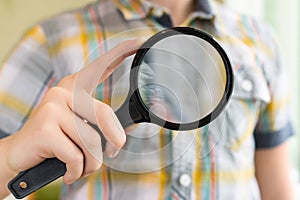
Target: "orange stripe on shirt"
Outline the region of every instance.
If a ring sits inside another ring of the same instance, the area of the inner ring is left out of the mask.
[[[215,148],[213,148],[210,153],[211,155],[211,179],[210,177],[211,181],[210,183],[211,185],[211,200],[215,200],[216,199],[215,195],[215,191],[216,175],[216,170],[215,166],[216,167],[215,163],[216,161]],[[215,142],[213,141],[209,140],[211,141],[209,142]]]
[[[104,200],[108,200],[109,199],[108,196],[109,195],[108,188],[108,174],[107,176],[108,171],[106,170],[108,170],[106,166],[104,164],[102,167],[102,171],[101,175],[102,179],[103,191],[102,196]]]
[[[132,8],[132,12],[133,11],[137,12],[140,16],[144,16],[145,14],[143,8],[143,7],[140,1],[133,0],[129,0],[130,4]]]
[[[165,193],[166,184],[167,180],[167,176],[168,176],[165,170],[164,171],[165,167],[163,167],[161,166],[165,166],[165,151],[161,150],[165,147],[166,143],[165,135],[166,137],[166,135],[164,131],[165,130],[161,128],[159,134],[160,150],[161,148],[160,155],[160,159],[161,167],[162,167],[160,170],[160,178],[159,176],[160,184],[158,198],[160,200],[164,199]]]
[[[88,176],[88,178],[87,183],[88,181],[88,187],[87,192],[88,200],[93,200],[94,198],[94,187],[97,175],[98,174],[94,173]]]
[[[201,160],[199,156],[200,156],[201,146],[201,134],[200,129],[197,129],[196,132],[196,153],[195,168],[193,178],[195,194],[195,198],[196,200],[201,199],[200,193],[201,183],[201,164],[200,162]]]

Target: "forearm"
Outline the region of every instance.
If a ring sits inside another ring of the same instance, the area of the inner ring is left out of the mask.
[[[256,178],[257,178],[261,193],[262,200],[294,200],[294,191],[293,191],[290,177],[289,173],[290,167],[288,157],[288,153],[287,142],[276,147],[269,149],[265,149],[256,151],[255,157],[256,173]]]
[[[8,182],[13,178],[14,174],[9,168],[7,160],[7,154],[8,144],[11,136],[0,140],[0,200],[8,195],[9,195],[9,191],[7,187]]]

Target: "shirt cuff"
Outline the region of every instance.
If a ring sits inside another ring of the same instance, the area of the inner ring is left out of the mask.
[[[254,132],[254,137],[256,149],[271,148],[283,143],[285,141],[291,136],[294,135],[294,131],[291,122],[289,122],[285,127],[277,131],[267,132],[263,132],[263,133],[256,130]]]
[[[0,129],[0,139],[2,139],[8,136],[9,136],[9,134],[5,132]]]

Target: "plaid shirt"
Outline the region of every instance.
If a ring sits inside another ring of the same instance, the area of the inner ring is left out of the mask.
[[[235,76],[235,83],[233,96],[225,111],[213,122],[209,125],[197,130],[185,132],[169,131],[150,124],[139,124],[129,130],[129,138],[123,151],[114,159],[105,158],[105,164],[100,171],[63,189],[62,196],[66,199],[207,199],[260,199],[259,191],[254,172],[254,154],[256,148],[271,148],[285,141],[292,133],[288,110],[289,100],[286,81],[275,39],[270,28],[255,19],[234,13],[217,4],[203,5],[200,0],[196,2],[195,11],[182,25],[194,27],[207,31],[219,41],[226,51],[231,61]],[[172,24],[166,11],[147,2],[135,0],[102,0],[89,5],[84,8],[64,13],[41,23],[29,30],[21,41],[4,63],[0,75],[0,136],[4,137],[17,131],[24,123],[32,111],[36,107],[47,90],[65,76],[79,70],[83,63],[88,64],[108,50],[124,36],[128,38],[136,36],[122,31],[136,29],[133,33],[147,37],[159,30]],[[128,92],[128,78],[120,79],[129,72],[130,58],[113,75],[98,87],[95,92],[97,98],[109,104],[116,110]],[[144,27],[155,27],[151,29],[138,29]],[[120,31],[122,37],[115,37]]]

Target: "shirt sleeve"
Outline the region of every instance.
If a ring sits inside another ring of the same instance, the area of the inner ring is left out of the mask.
[[[269,49],[265,54],[266,59],[265,60],[263,68],[265,71],[265,75],[268,82],[271,98],[270,102],[262,106],[258,121],[254,133],[255,144],[257,149],[266,148],[271,148],[276,146],[284,142],[288,138],[294,134],[292,122],[290,116],[290,99],[291,101],[289,90],[287,75],[287,69],[282,65],[281,57],[279,52],[278,43],[272,31],[269,27],[268,29],[264,29],[263,34],[260,38],[265,41],[262,42],[262,46]]]
[[[25,33],[21,40],[4,62],[1,67],[0,76],[0,139],[15,132],[23,125],[32,111],[39,102],[47,88],[51,85],[55,78],[49,52],[47,45],[46,38],[41,26],[35,26]]]

